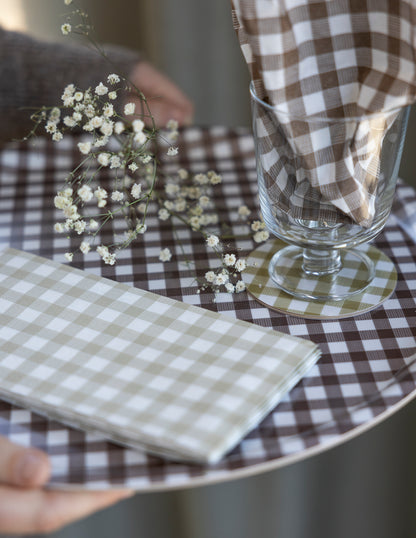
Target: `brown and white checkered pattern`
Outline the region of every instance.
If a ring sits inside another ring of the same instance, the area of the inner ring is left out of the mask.
[[[76,258],[76,265],[87,272],[106,277],[259,325],[311,340],[320,346],[322,357],[309,373],[265,419],[216,465],[190,465],[170,462],[164,459],[109,443],[99,434],[87,434],[5,402],[0,403],[0,433],[19,443],[41,447],[50,454],[53,466],[52,484],[78,487],[107,487],[124,484],[140,490],[176,488],[229,479],[278,467],[339,443],[391,413],[416,393],[416,243],[399,225],[396,215],[392,216],[383,233],[376,239],[376,246],[395,262],[398,273],[398,282],[394,294],[378,309],[354,318],[328,321],[295,318],[267,309],[245,293],[220,295],[215,303],[210,292],[198,294],[192,271],[181,262],[185,260],[169,221],[159,221],[152,212],[149,223],[149,231],[125,253],[116,266],[104,266],[95,257]],[[61,261],[70,241],[52,230],[57,214],[50,201],[79,156],[75,140],[69,139],[59,144],[40,141],[37,149],[24,144],[13,146],[0,154],[0,243],[9,246]],[[237,216],[238,206],[245,204],[256,214],[257,179],[252,138],[247,130],[214,127],[209,129],[189,128],[180,134],[179,155],[165,164],[165,170],[174,170],[178,164],[196,173],[214,169],[222,174],[223,182],[216,191],[215,202],[221,221],[229,225],[238,239],[230,243],[246,256],[255,245],[243,236],[243,228]],[[196,261],[200,277],[208,267],[216,265],[216,256],[199,237],[178,223],[175,232],[181,237],[188,259]],[[397,194],[397,211],[403,200],[409,205],[416,204],[414,189],[401,184]],[[171,261],[163,264],[157,259],[161,244],[175,252]]]
[[[371,225],[375,210],[374,199],[378,180],[381,148],[387,131],[397,114],[386,111],[397,110],[414,101],[416,96],[414,55],[415,51],[414,34],[415,4],[408,0],[337,1],[297,0],[232,0],[234,23],[245,59],[249,67],[257,96],[275,108],[260,115],[255,128],[260,134],[260,156],[267,163],[264,167],[271,199],[292,217],[315,220],[344,221],[346,216],[364,227]],[[362,121],[355,119],[374,112],[379,114]]]

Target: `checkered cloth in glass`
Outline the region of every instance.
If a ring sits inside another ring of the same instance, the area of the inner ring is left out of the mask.
[[[286,394],[316,361],[320,354],[316,345],[309,341],[243,322],[109,280],[23,252],[8,249],[1,254],[0,269],[0,393],[7,399],[88,430],[100,431],[110,439],[175,458],[214,463],[238,443]]]
[[[232,0],[234,25],[259,98],[276,107],[273,113],[265,114],[260,120],[263,133],[261,154],[266,162],[269,196],[293,217],[334,222],[350,219],[365,227],[370,226],[374,215],[374,194],[376,190],[381,147],[386,132],[396,114],[387,112],[414,102],[416,94],[415,82],[414,3],[408,0],[373,0],[369,1],[355,0],[326,1],[306,0]],[[381,113],[365,121],[337,122],[312,124],[301,120],[308,117],[343,118],[356,118],[368,113]]]

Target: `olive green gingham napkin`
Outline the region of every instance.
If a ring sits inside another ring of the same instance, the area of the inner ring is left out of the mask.
[[[324,220],[333,223],[351,220],[364,227],[370,226],[374,217],[374,199],[379,179],[380,152],[387,130],[393,124],[398,109],[414,102],[416,96],[415,39],[416,3],[412,0],[232,0],[234,24],[244,57],[249,67],[257,96],[275,108],[258,119],[259,145],[270,198],[293,218]],[[303,119],[312,117],[332,120],[328,122],[309,123]],[[364,120],[355,120],[366,114],[377,114]],[[343,123],[336,119],[352,120]]]
[[[6,249],[0,256],[0,393],[2,398],[89,431],[99,431],[109,439],[176,459],[209,463],[216,462],[269,412],[319,358],[320,352],[312,342],[273,331],[119,283],[14,249]]]

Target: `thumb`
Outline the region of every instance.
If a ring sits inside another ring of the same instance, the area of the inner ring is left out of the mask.
[[[39,487],[45,484],[49,480],[51,469],[49,459],[45,453],[36,449],[23,447],[10,442],[7,438],[0,436],[0,483],[29,488],[30,487]]]

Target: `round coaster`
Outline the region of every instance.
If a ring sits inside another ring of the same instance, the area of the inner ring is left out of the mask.
[[[378,249],[370,245],[361,246],[360,249],[370,257],[375,265],[375,277],[369,286],[362,292],[354,295],[344,300],[323,302],[314,300],[300,299],[294,297],[277,288],[269,276],[268,267],[271,258],[278,250],[287,246],[283,241],[277,239],[264,243],[251,252],[247,259],[247,269],[241,274],[248,292],[260,303],[274,310],[287,314],[312,319],[337,319],[355,316],[372,310],[385,301],[394,291],[397,281],[397,273],[392,261]],[[300,285],[302,280],[300,274],[299,279]],[[351,275],[352,281],[355,275]]]

